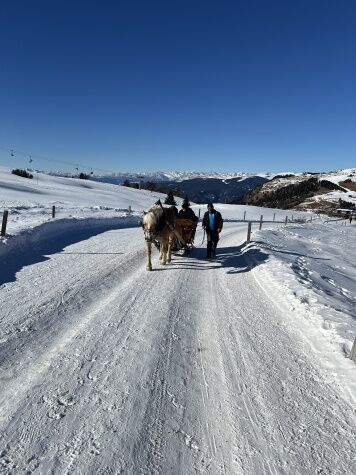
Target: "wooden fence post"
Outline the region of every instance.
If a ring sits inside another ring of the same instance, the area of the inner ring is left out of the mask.
[[[263,215],[261,215],[260,219],[259,230],[261,230],[262,229]]]
[[[273,223],[275,220],[275,214],[274,212],[273,219]]]
[[[356,338],[355,338],[351,351],[350,355],[350,359],[355,362],[356,362]]]
[[[287,225],[288,221],[288,216],[286,216],[285,221],[285,225]]]
[[[200,207],[199,210],[198,219],[200,219],[201,211]]]
[[[1,235],[1,236],[5,236],[6,235],[6,231],[8,215],[8,210],[4,210],[2,222]]]
[[[247,244],[250,243],[251,237],[251,230],[252,224],[251,220],[248,224],[247,237],[247,241],[246,239]]]
[[[244,217],[243,219],[245,222],[246,218],[246,211],[244,211]]]
[[[52,218],[55,218],[55,207],[53,204],[52,209]]]

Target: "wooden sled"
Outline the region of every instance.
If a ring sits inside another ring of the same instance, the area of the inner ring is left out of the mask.
[[[173,251],[177,251],[183,249],[188,251],[194,247],[193,243],[194,241],[194,234],[196,227],[196,223],[189,219],[185,219],[177,218],[176,220],[176,224],[175,228],[185,244],[184,244],[176,238],[175,243],[174,241],[172,248]]]

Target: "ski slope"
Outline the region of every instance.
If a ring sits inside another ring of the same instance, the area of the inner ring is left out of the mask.
[[[246,220],[274,219],[282,220],[292,212],[245,206],[216,205],[226,219],[216,259],[207,262],[201,229],[197,230],[196,248],[190,256],[175,255],[171,265],[158,266],[158,252],[153,257],[154,272],[146,272],[143,232],[136,224],[142,210],[149,207],[157,197],[150,193],[116,186],[63,178],[40,176],[38,183],[10,176],[6,170],[0,173],[0,203],[10,210],[8,235],[0,244],[0,473],[33,473],[224,474],[268,474],[355,473],[355,438],[356,366],[348,357],[356,330],[355,299],[355,252],[350,244],[355,241],[356,226],[319,220],[304,224],[264,224],[261,232],[254,223],[251,244],[245,245],[247,223],[235,222],[246,214]],[[48,218],[48,204],[57,203],[60,211],[57,219]],[[133,216],[126,211],[130,204]]]

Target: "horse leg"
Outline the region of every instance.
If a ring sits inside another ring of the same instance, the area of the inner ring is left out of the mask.
[[[164,240],[164,243],[163,241],[161,245],[162,247],[162,259],[161,263],[162,265],[166,265],[167,246],[167,244]]]
[[[152,244],[150,241],[146,241],[146,247],[147,259],[146,270],[151,271],[152,269],[151,256],[152,248]]]
[[[174,235],[170,235],[169,238],[168,244],[167,257],[167,263],[170,263],[171,261],[171,250],[173,242],[175,237]]]

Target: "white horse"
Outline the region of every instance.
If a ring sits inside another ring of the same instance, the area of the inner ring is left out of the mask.
[[[151,256],[153,241],[158,241],[160,245],[160,256],[161,266],[171,262],[171,250],[172,244],[176,237],[175,230],[176,212],[174,208],[163,208],[160,204],[156,204],[145,213],[142,222],[142,226],[144,233],[146,243],[147,261],[146,269],[150,271],[152,270]]]

